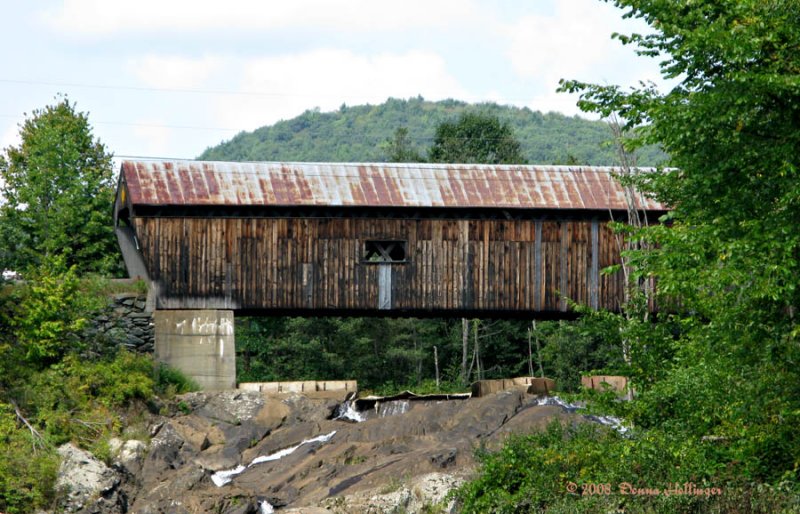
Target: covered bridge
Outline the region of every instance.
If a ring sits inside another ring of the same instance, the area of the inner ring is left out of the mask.
[[[563,316],[569,311],[565,297],[596,308],[617,310],[624,295],[622,274],[606,275],[599,271],[620,261],[619,245],[607,222],[626,218],[631,198],[614,178],[611,168],[511,165],[308,163],[232,163],[185,161],[123,161],[114,210],[118,236],[129,273],[150,281],[156,311],[198,309],[254,314],[326,315]],[[637,207],[653,218],[665,213],[664,206],[636,194]]]

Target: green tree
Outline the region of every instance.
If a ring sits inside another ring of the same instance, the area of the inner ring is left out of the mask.
[[[629,253],[631,268],[638,277],[657,280],[660,314],[654,322],[639,316],[620,317],[621,336],[631,342],[630,371],[638,397],[632,402],[606,401],[600,405],[632,421],[624,438],[607,431],[564,431],[556,426],[531,440],[514,442],[484,461],[480,478],[460,490],[464,512],[596,512],[620,508],[620,497],[592,498],[563,493],[569,481],[585,484],[632,482],[654,484],[693,482],[722,487],[723,495],[708,498],[667,496],[624,498],[625,510],[648,512],[797,512],[799,503],[800,437],[796,428],[800,420],[800,326],[798,320],[800,261],[800,51],[800,4],[794,0],[681,0],[615,0],[614,4],[651,25],[647,35],[616,35],[623,43],[635,45],[642,56],[660,57],[662,74],[678,84],[663,94],[650,84],[631,90],[572,81],[562,82],[562,90],[581,93],[580,107],[608,117],[616,114],[626,121],[627,145],[660,144],[670,156],[667,168],[632,179],[674,210],[665,218],[671,223],[629,230],[626,236],[650,243],[645,249]]]
[[[40,264],[43,257],[65,254],[68,266],[75,265],[79,272],[119,272],[120,259],[111,221],[110,210],[114,195],[111,157],[104,145],[93,136],[87,115],[76,111],[75,104],[64,98],[55,104],[36,111],[20,126],[21,145],[8,147],[0,158],[0,175],[5,183],[2,190],[5,202],[0,211],[0,266],[19,270]]]
[[[429,153],[429,157],[432,162],[457,163],[505,164],[525,164],[526,160],[522,154],[520,143],[515,137],[510,124],[501,122],[498,117],[482,113],[464,113],[456,121],[444,121],[437,126],[434,141]]]
[[[61,360],[65,354],[79,347],[79,334],[87,322],[87,315],[97,306],[92,304],[94,299],[81,293],[74,266],[67,270],[63,256],[46,259],[39,267],[31,269],[25,284],[18,292],[19,296],[15,314],[10,322],[20,353],[17,365],[23,362],[36,368],[40,368]]]
[[[398,127],[395,131],[393,137],[385,141],[384,146],[388,162],[424,162],[423,158],[413,144],[409,136],[409,130],[405,127]]]
[[[670,168],[640,177],[640,184],[673,208],[671,227],[647,227],[634,236],[653,242],[652,250],[631,255],[640,276],[656,276],[662,307],[671,308],[679,330],[659,339],[644,334],[652,330],[633,322],[628,327],[641,341],[632,348],[633,370],[643,385],[649,382],[643,370],[652,369],[652,353],[660,353],[662,378],[645,388],[633,414],[639,424],[651,427],[676,426],[696,437],[709,434],[727,438],[741,475],[758,480],[796,479],[800,464],[800,438],[794,428],[800,420],[800,326],[798,320],[800,261],[800,70],[800,4],[792,0],[663,2],[656,0],[617,0],[614,4],[652,25],[652,34],[616,35],[623,43],[635,45],[641,55],[662,57],[662,75],[680,82],[664,94],[651,85],[627,92],[615,86],[600,86],[572,81],[563,83],[562,90],[582,92],[580,107],[608,116],[618,112],[633,132],[633,146],[658,142],[670,156]]]

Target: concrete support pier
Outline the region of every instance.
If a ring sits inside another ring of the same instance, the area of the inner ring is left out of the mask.
[[[233,310],[156,310],[154,314],[155,336],[155,359],[178,369],[198,383],[203,390],[223,390],[236,388],[236,373]]]

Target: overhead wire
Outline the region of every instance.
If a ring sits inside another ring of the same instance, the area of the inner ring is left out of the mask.
[[[326,95],[315,95],[296,93],[278,93],[251,91],[210,90],[186,88],[168,88],[80,83],[40,80],[35,80],[0,78],[0,83],[28,85],[38,85],[60,87],[77,87],[113,90],[148,91],[176,93],[278,97],[317,97]],[[255,129],[249,130],[239,128],[160,124],[113,121],[91,121],[92,125],[100,125],[123,126],[147,128],[161,128],[179,130],[192,130],[243,133],[251,133],[257,130],[273,128],[275,124],[290,120],[281,120],[272,125],[266,125]],[[392,142],[394,135],[394,130],[390,133],[372,136],[363,134],[349,134],[345,137],[338,137],[336,144],[350,144],[354,143],[373,144]],[[488,137],[449,136],[445,139],[460,141],[493,141],[505,139],[501,137],[494,138]],[[406,138],[411,144],[422,145],[428,145],[434,141],[436,137],[432,136],[410,136]],[[21,116],[2,114],[1,118],[19,119]],[[311,134],[312,140],[315,135]]]

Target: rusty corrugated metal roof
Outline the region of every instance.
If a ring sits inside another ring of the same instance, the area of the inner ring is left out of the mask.
[[[616,168],[576,166],[494,165],[408,163],[322,163],[254,162],[242,163],[187,161],[148,161],[123,161],[121,171],[133,205],[174,206],[343,206],[366,207],[425,207],[626,210],[624,190],[610,174]],[[640,207],[649,210],[665,210],[665,206],[646,198]]]

